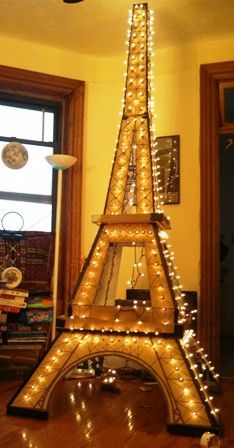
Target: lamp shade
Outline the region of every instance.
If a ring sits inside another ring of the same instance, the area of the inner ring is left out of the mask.
[[[46,159],[49,164],[55,169],[60,170],[58,169],[65,170],[69,168],[76,163],[77,159],[76,157],[70,155],[64,154],[51,154],[53,155],[46,156]]]
[[[82,0],[63,0],[64,3],[78,3],[84,1]]]

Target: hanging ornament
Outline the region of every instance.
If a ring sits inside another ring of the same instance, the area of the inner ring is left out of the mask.
[[[14,211],[10,211],[6,213],[5,213],[1,219],[1,224],[4,231],[9,233],[20,232],[23,228],[24,224],[24,220],[22,216],[19,212]]]
[[[5,165],[9,168],[14,169],[18,169],[23,168],[26,164],[28,160],[28,153],[26,149],[21,143],[17,142],[11,142],[4,146],[4,147],[2,151],[2,160]]]

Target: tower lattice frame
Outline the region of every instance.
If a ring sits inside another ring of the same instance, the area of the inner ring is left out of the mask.
[[[209,378],[216,382],[218,377],[199,344],[190,328],[190,317],[186,309],[186,302],[174,264],[174,258],[168,246],[166,230],[171,226],[161,209],[160,184],[157,167],[157,152],[151,119],[152,113],[151,53],[152,49],[152,18],[146,3],[133,5],[129,35],[127,68],[123,111],[112,170],[103,214],[93,218],[99,229],[72,296],[73,315],[66,319],[64,327],[36,369],[8,404],[8,413],[43,418],[48,416],[49,400],[55,385],[73,368],[83,361],[95,356],[120,355],[138,362],[146,368],[157,380],[164,393],[167,404],[167,426],[171,432],[199,435],[206,431],[220,432],[218,416],[209,393],[204,372],[209,372]],[[142,302],[123,300],[116,300],[116,288],[122,251],[124,246],[134,248],[139,247],[144,249],[150,299]]]

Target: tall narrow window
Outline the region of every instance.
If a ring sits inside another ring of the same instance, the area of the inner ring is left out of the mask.
[[[0,98],[0,152],[1,156],[0,165],[0,217],[3,230],[16,230],[51,231],[53,226],[53,199],[53,172],[45,157],[58,151],[57,145],[58,123],[58,106],[45,103],[40,104],[36,101],[27,102],[6,98]]]
[[[47,156],[59,151],[58,147],[58,133],[59,109],[55,104],[43,103],[36,101],[24,102],[18,98],[11,99],[2,97],[0,102],[0,218],[3,230],[14,230],[51,231],[53,227],[53,171],[46,160]]]
[[[27,131],[27,135],[23,134],[18,135],[11,129],[0,133],[0,163],[3,162],[1,157],[3,148],[9,143],[13,141],[12,137],[17,137],[19,143],[26,147],[28,154],[27,168],[30,158],[30,145],[34,149],[41,148],[53,152],[59,152],[75,156],[78,161],[71,170],[67,170],[63,177],[62,207],[60,235],[61,253],[61,263],[58,270],[63,274],[59,276],[59,300],[58,309],[62,314],[67,313],[67,305],[80,271],[81,245],[81,217],[82,195],[82,156],[83,134],[84,94],[85,83],[83,81],[10,67],[0,65],[0,105],[8,105],[10,101],[12,107],[28,110],[34,113],[39,112],[43,116],[43,108],[47,116],[53,115],[53,142],[47,135],[47,122],[44,120],[44,142],[41,137],[42,133],[42,126],[40,126],[40,138],[31,135],[31,125],[25,117],[24,122],[24,127]],[[33,219],[29,222],[24,215],[25,222],[22,230],[29,230],[25,234],[32,233],[37,229],[43,231],[48,227],[42,227],[42,213],[38,213],[40,224],[36,225],[36,215],[33,210],[33,205],[46,206],[52,210],[52,218],[50,222],[50,227],[54,231],[53,226],[56,197],[56,186],[53,179],[57,172],[45,164],[45,169],[50,173],[52,184],[52,193],[33,191],[34,185],[34,176],[30,175],[30,189],[26,192],[14,187],[13,191],[0,187],[0,231],[1,227],[1,218],[3,214],[3,201],[10,201],[10,208],[5,209],[8,214],[3,221],[8,225],[7,220],[13,217],[13,202],[18,203],[19,199],[28,205]],[[37,169],[35,170],[39,177],[38,183],[44,188],[45,180],[45,173],[36,163]],[[23,210],[20,206],[20,216],[14,213],[18,228],[22,223],[21,216]],[[8,169],[8,173],[14,174],[19,173],[24,169]],[[22,132],[23,125],[19,128]],[[3,173],[0,172],[0,180]]]

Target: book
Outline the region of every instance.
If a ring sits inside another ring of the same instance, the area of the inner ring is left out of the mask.
[[[53,307],[53,301],[51,297],[36,296],[32,297],[30,295],[27,301],[27,308],[33,309],[37,309],[42,308],[42,309],[51,308]]]
[[[7,338],[9,342],[10,339],[22,340],[27,339],[25,340],[39,338],[44,340],[47,336],[48,335],[42,332],[33,332],[27,333],[13,332],[9,334],[8,334]]]
[[[41,323],[51,322],[52,320],[53,312],[52,308],[47,308],[49,309],[26,309],[22,310],[22,313],[21,313],[19,318],[21,322],[28,324]]]
[[[1,313],[0,311],[0,324],[3,324],[7,322],[7,313],[3,313],[5,312]]]
[[[48,323],[37,323],[31,324],[31,325],[19,322],[9,322],[7,325],[8,334],[15,333],[21,333],[22,335],[25,333],[41,332],[42,333],[47,334],[49,330],[50,326],[50,324]]]
[[[8,338],[7,341],[8,344],[13,344],[18,343],[23,344],[27,345],[25,344],[40,343],[45,343],[47,342],[47,338],[43,337],[38,337],[24,338],[16,337],[18,338],[13,337],[15,338],[11,337],[13,338]]]
[[[26,308],[27,304],[24,299],[24,297],[22,298],[11,296],[7,298],[3,296],[0,293],[0,305],[11,306],[16,306],[20,308]]]
[[[2,312],[19,313],[21,309],[21,308],[17,306],[16,306],[0,305],[0,311]]]
[[[4,294],[8,295],[28,297],[29,293],[29,291],[21,289],[14,289],[0,288],[0,294]]]

